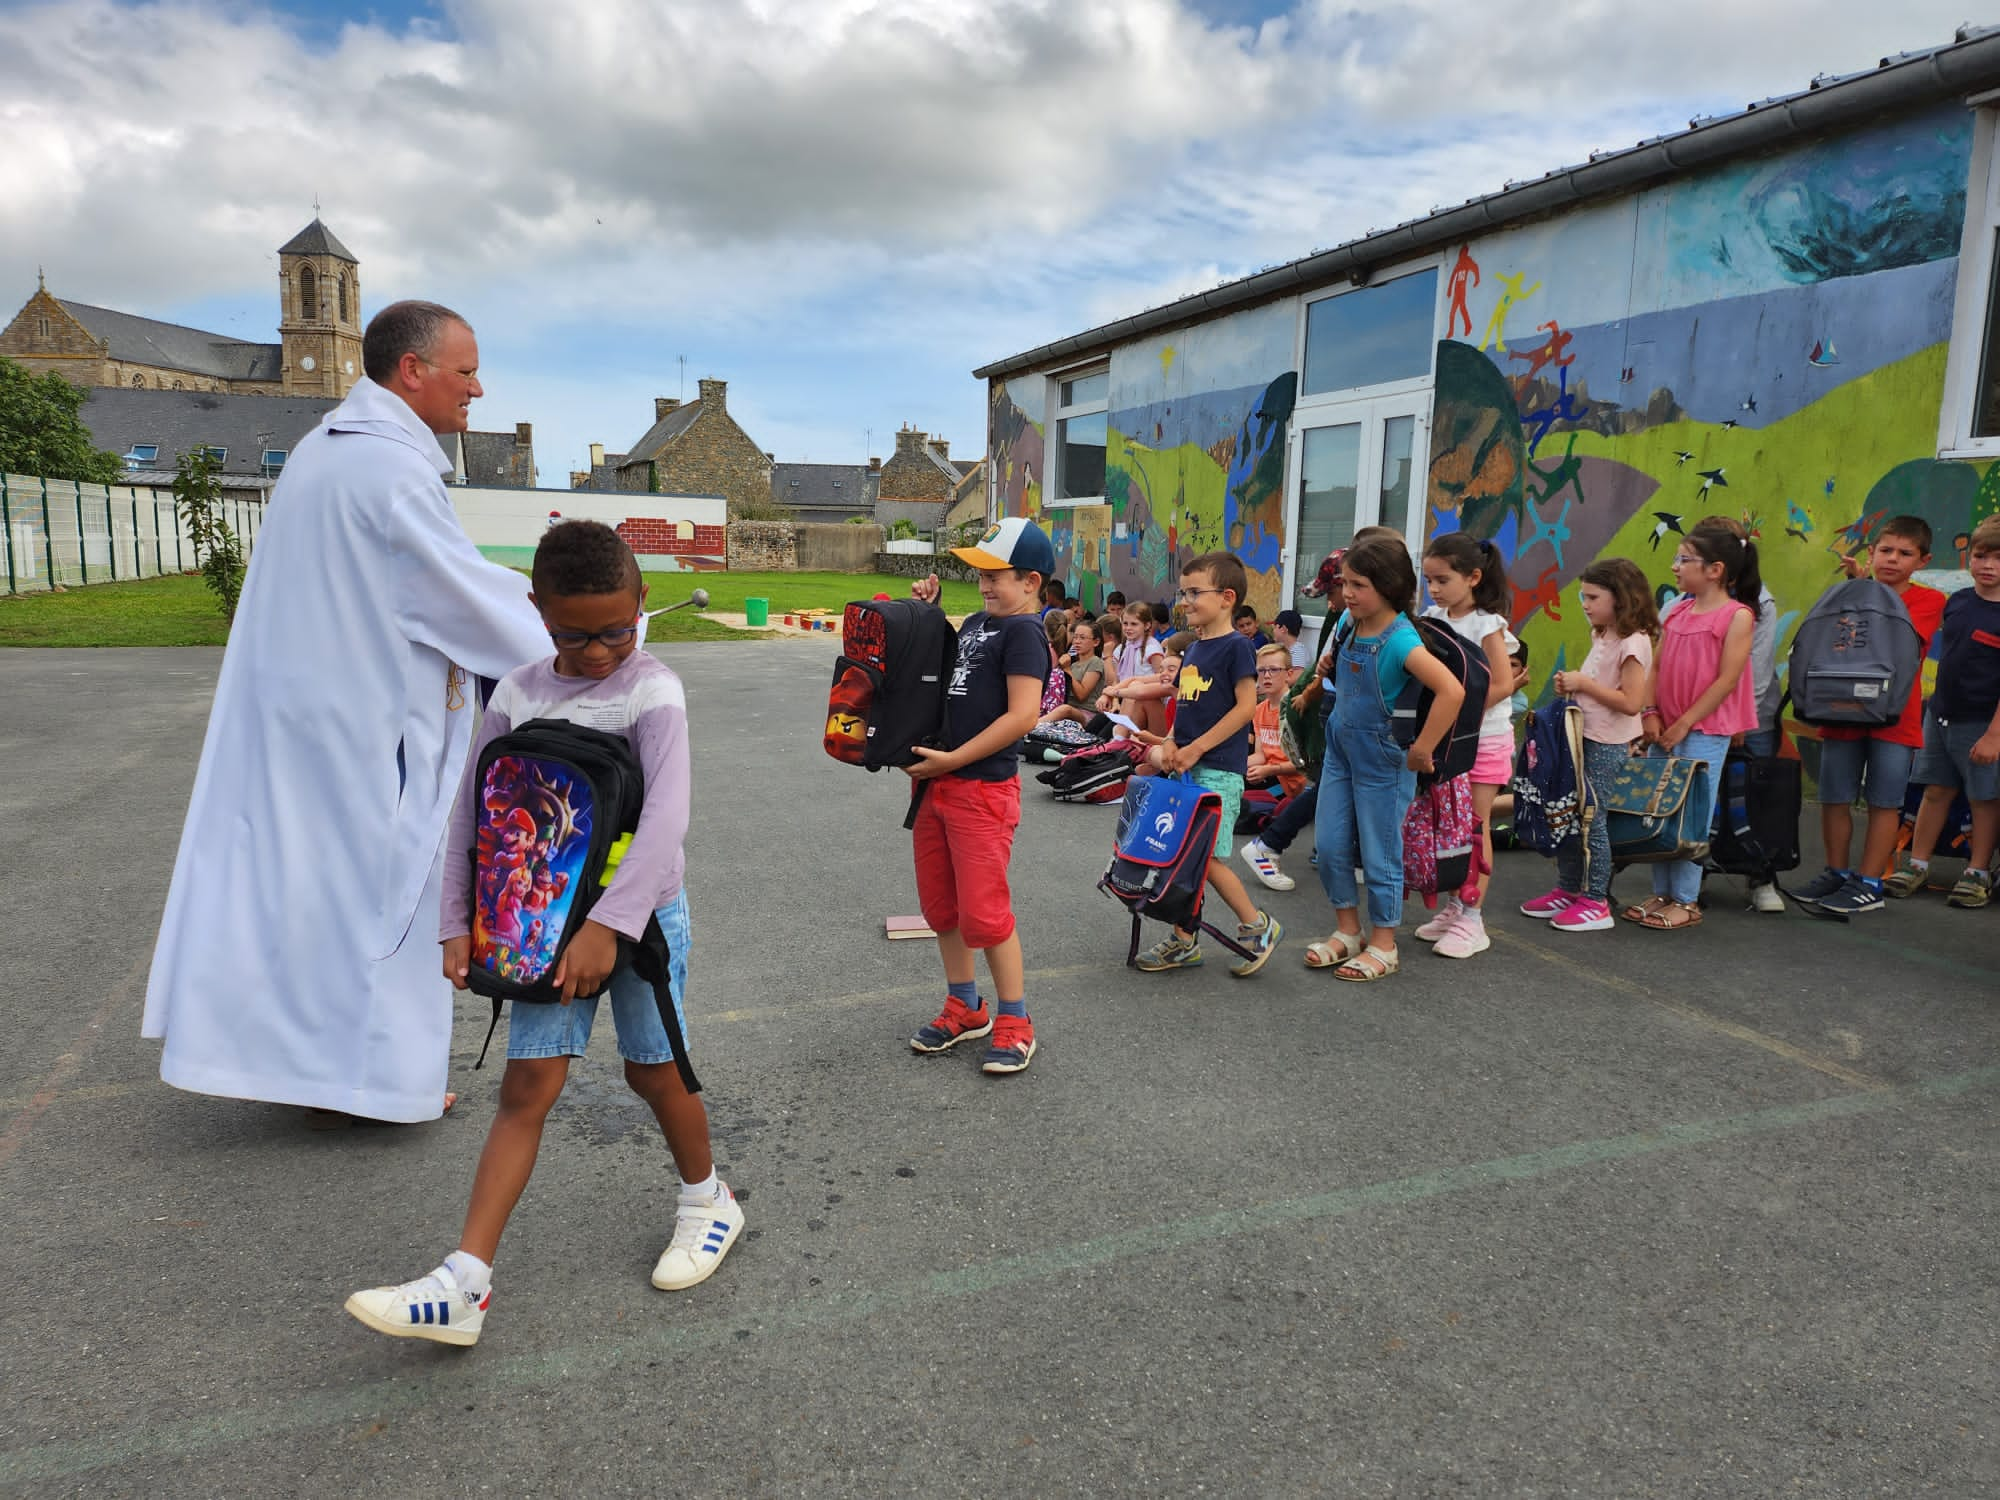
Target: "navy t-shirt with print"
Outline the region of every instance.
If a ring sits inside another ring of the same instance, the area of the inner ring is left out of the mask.
[[[1255,651],[1249,640],[1231,630],[1227,635],[1196,640],[1186,651],[1178,683],[1173,735],[1177,744],[1186,745],[1203,736],[1236,707],[1236,683],[1255,677]],[[1247,732],[1231,735],[1204,754],[1199,764],[1204,769],[1246,774],[1248,737]]]
[[[1947,602],[1938,634],[1940,649],[1933,708],[1939,717],[1949,722],[1979,718],[1989,721],[2000,699],[2000,603],[1983,600],[1968,587],[1954,593]]]
[[[1045,629],[1035,614],[995,617],[981,611],[969,617],[960,628],[958,660],[947,688],[943,737],[945,749],[956,749],[979,735],[1007,712],[1009,676],[1026,676],[1043,683],[1050,673],[1051,653]],[[950,773],[963,778],[999,781],[1017,776],[1018,741],[1013,741],[994,754]]]

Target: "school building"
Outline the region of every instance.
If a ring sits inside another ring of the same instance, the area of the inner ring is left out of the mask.
[[[1566,167],[1424,218],[984,366],[997,513],[1033,515],[1052,531],[1060,564],[1082,598],[1168,599],[1188,556],[1223,547],[1245,560],[1260,615],[1291,605],[1316,618],[1322,606],[1297,595],[1325,553],[1371,522],[1401,527],[1414,544],[1454,528],[1494,539],[1509,561],[1514,626],[1529,646],[1535,682],[1588,647],[1573,580],[1598,556],[1632,557],[1664,588],[1679,533],[1719,511],[1750,526],[1786,632],[1888,515],[1919,513],[1935,528],[1932,584],[1962,586],[1966,533],[2000,501],[2000,341],[1994,337],[2000,277],[2000,28],[1967,28],[1953,41]]]

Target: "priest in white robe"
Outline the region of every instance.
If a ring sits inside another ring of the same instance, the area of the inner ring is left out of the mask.
[[[452,471],[436,435],[465,430],[469,402],[480,394],[474,332],[447,308],[401,302],[377,314],[364,336],[365,379],[293,452],[273,494],[255,546],[224,659],[151,969],[142,1034],[164,1040],[160,1076],[176,1088],[404,1123],[436,1118],[445,1109],[452,1002],[437,943],[442,840],[473,732],[478,678],[493,678],[552,651],[521,575],[485,560],[460,528],[441,476]]]

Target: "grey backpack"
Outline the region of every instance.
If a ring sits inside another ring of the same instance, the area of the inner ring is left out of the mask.
[[[1839,583],[1823,594],[1797,629],[1790,655],[1788,695],[1798,718],[1808,724],[1825,727],[1875,728],[1891,725],[1901,716],[1921,671],[1925,646],[1897,592],[1870,578],[1860,578]]]

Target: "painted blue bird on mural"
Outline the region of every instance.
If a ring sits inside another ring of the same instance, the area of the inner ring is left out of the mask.
[[[1814,524],[1809,514],[1794,501],[1787,499],[1787,519],[1786,534],[1803,541],[1807,539],[1814,529]]]
[[[1651,536],[1651,549],[1657,551],[1662,540],[1669,532],[1685,536],[1682,519],[1679,515],[1662,511],[1653,512],[1657,522]]]

